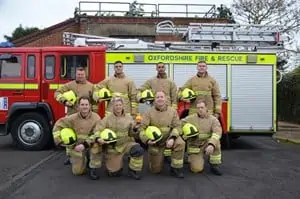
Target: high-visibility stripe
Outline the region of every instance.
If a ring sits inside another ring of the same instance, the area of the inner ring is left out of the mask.
[[[18,83],[0,83],[0,89],[19,89],[30,90],[34,90],[38,89],[39,85],[38,84],[24,83],[26,84]]]
[[[52,91],[52,89],[57,89],[65,84],[50,84],[49,87]]]

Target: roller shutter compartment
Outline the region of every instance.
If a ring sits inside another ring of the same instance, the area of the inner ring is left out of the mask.
[[[273,69],[272,65],[232,65],[231,100],[231,129],[235,131],[241,130],[243,131],[247,130],[251,130],[260,131],[258,130],[267,131],[273,129]]]

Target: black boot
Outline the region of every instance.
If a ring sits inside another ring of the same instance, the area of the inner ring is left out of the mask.
[[[94,168],[90,168],[89,171],[89,175],[92,180],[98,180],[99,178],[99,177],[96,171],[98,171]]]
[[[140,180],[141,178],[140,172],[139,171],[135,171],[129,168],[128,175],[130,177],[134,178],[136,180]]]
[[[222,175],[222,171],[221,173],[219,166],[218,168],[218,165],[214,165],[210,164],[210,171],[214,174],[220,176]]]
[[[175,168],[171,167],[170,171],[171,175],[176,177],[179,178],[184,178],[183,169],[184,168]]]
[[[121,169],[115,172],[113,172],[107,171],[108,176],[113,177],[121,177],[122,176],[123,168],[121,168]]]
[[[68,156],[64,162],[64,165],[70,165],[71,164],[70,159]]]

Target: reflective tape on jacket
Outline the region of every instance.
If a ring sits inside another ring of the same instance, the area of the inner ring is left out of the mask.
[[[217,134],[218,133],[213,133],[211,137],[212,138],[217,139],[215,140],[220,140],[221,139],[221,135]]]
[[[201,140],[205,140],[210,138],[211,137],[211,133],[203,133],[201,132],[198,134],[198,138]]]
[[[29,83],[0,83],[0,89],[8,89],[8,90],[12,89],[16,89],[31,90],[37,90],[39,88],[39,84]]]
[[[187,149],[188,153],[200,153],[201,151],[202,150],[198,147],[188,147]]]
[[[89,135],[87,134],[78,134],[76,135],[78,140],[79,139],[85,140],[89,138]]]
[[[113,92],[112,95],[112,97],[119,97],[128,98],[128,94],[124,94],[119,92]]]
[[[211,91],[195,91],[195,94],[198,95],[211,95]]]
[[[131,102],[131,106],[134,108],[135,108],[139,105],[135,102]]]

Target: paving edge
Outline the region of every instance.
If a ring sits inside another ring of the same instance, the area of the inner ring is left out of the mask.
[[[47,156],[38,162],[24,170],[18,174],[14,176],[14,177],[7,182],[2,185],[0,185],[0,195],[2,195],[3,192],[6,192],[6,190],[11,189],[9,188],[15,184],[18,184],[18,181],[22,181],[20,180],[27,177],[26,176],[30,175],[30,173],[34,170],[38,168],[48,161],[57,156],[63,154],[59,151],[53,151]],[[0,197],[1,199],[1,196]]]
[[[300,146],[300,139],[294,139],[288,138],[277,136],[273,136],[274,139],[282,141],[289,142],[295,144],[299,144]]]

